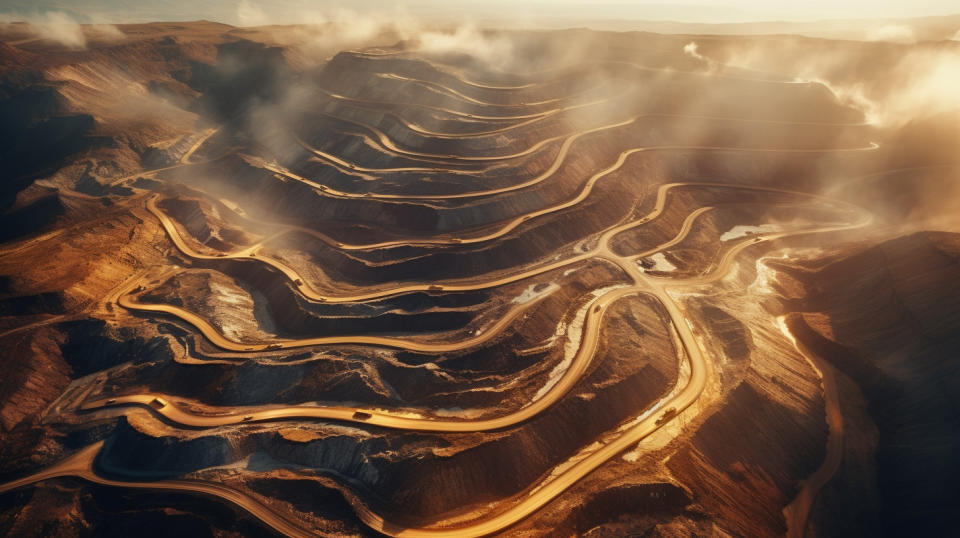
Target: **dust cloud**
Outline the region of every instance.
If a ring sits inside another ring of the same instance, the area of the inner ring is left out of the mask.
[[[236,19],[241,26],[266,28],[276,42],[296,47],[304,54],[303,60],[317,65],[342,50],[376,45],[383,46],[403,42],[406,49],[419,51],[425,54],[467,54],[496,68],[506,68],[513,53],[510,40],[481,31],[473,22],[467,21],[455,26],[434,27],[412,16],[401,6],[381,11],[360,13],[343,8],[325,10],[304,8],[275,14],[269,13],[247,0],[243,0],[237,4]]]
[[[907,25],[893,24],[881,26],[867,31],[866,36],[866,40],[871,41],[881,41],[912,44],[916,42],[916,36],[913,28]]]
[[[884,40],[866,44],[840,43],[823,44],[815,40],[789,38],[759,46],[748,43],[735,43],[723,50],[716,51],[716,57],[705,56],[726,66],[759,70],[793,76],[795,80],[820,83],[830,89],[840,102],[860,110],[868,121],[882,127],[896,128],[925,117],[960,113],[960,102],[956,98],[956,89],[960,84],[960,49],[950,41],[909,46]],[[883,31],[888,38],[894,35],[891,31]]]
[[[59,11],[48,11],[41,13],[37,13],[25,18],[19,15],[7,14],[0,14],[0,29],[5,31],[13,29],[22,29],[26,34],[28,39],[35,39],[54,43],[70,49],[81,50],[86,48],[89,40],[106,41],[121,41],[126,35],[114,25],[106,24],[96,24],[82,25],[67,13]]]

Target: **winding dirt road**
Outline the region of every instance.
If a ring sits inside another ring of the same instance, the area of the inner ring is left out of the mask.
[[[829,432],[826,447],[826,456],[821,466],[802,483],[800,491],[792,502],[782,510],[787,524],[787,538],[804,538],[809,513],[820,490],[829,482],[839,469],[843,461],[844,445],[844,421],[840,405],[839,392],[836,382],[833,366],[827,363],[811,352],[796,339],[785,322],[784,315],[777,318],[778,326],[794,347],[809,363],[821,378],[824,396],[826,419]]]
[[[602,234],[597,245],[589,251],[566,259],[523,271],[515,274],[478,282],[476,278],[465,281],[445,281],[428,284],[403,285],[356,294],[334,295],[322,293],[311,286],[299,273],[279,260],[265,256],[255,256],[257,245],[233,254],[208,255],[197,252],[184,241],[172,220],[156,207],[154,197],[148,200],[147,207],[160,221],[174,245],[186,256],[198,259],[254,259],[278,269],[296,284],[296,288],[306,297],[317,302],[341,303],[360,302],[414,292],[441,291],[472,291],[494,287],[518,281],[593,258],[606,252],[612,260],[620,257],[609,251],[608,241],[615,235],[644,224],[661,215],[666,206],[669,192],[676,188],[685,187],[723,188],[794,195],[831,203],[836,201],[819,195],[770,187],[704,182],[677,182],[664,184],[658,187],[654,208],[644,217],[613,227]],[[298,231],[306,231],[336,247],[347,250],[360,250],[406,245],[404,241],[386,242],[373,246],[344,244],[312,230],[297,228]],[[667,244],[654,247],[650,250],[630,257],[634,259],[650,255],[682,241],[689,230],[693,220],[704,211],[698,209],[692,216],[688,216],[680,233]],[[720,263],[721,267],[729,264],[738,251],[750,245],[746,243],[728,252]],[[869,218],[857,207],[847,204],[841,205],[855,211],[863,218]],[[528,219],[521,217],[510,224],[515,226]],[[279,223],[266,223],[273,226]],[[466,241],[452,241],[457,243]]]

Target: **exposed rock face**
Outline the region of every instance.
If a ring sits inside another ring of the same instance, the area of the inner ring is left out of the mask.
[[[33,490],[4,494],[0,503],[26,506],[22,512],[5,514],[0,523],[9,536],[29,536],[33,535],[64,536],[87,534],[110,536],[117,535],[134,535],[160,537],[180,534],[194,536],[210,535],[211,531],[256,537],[275,536],[245,512],[203,497],[173,493],[139,491],[88,485],[76,480],[69,480],[54,484],[44,484]],[[53,513],[60,517],[49,517]]]
[[[599,536],[620,534],[625,530],[635,533],[640,525],[646,524],[648,532],[659,532],[654,521],[683,512],[690,503],[690,499],[682,489],[671,484],[656,483],[658,484],[642,484],[612,488],[598,493],[590,497],[585,504],[569,515],[566,525],[576,532]],[[632,520],[627,525],[620,522],[631,519],[637,519],[644,522],[639,525]]]
[[[818,442],[825,437],[825,425],[817,421],[815,411],[808,417],[798,416],[764,396],[745,382],[735,389],[726,400],[724,408],[707,420],[697,432],[690,447],[682,449],[668,464],[680,479],[703,497],[706,508],[725,521],[722,526],[740,535],[777,535],[786,531],[780,511],[796,493],[796,477],[809,475],[822,459],[822,449]]]
[[[13,437],[15,431],[23,431],[31,426],[43,410],[59,396],[70,381],[70,368],[63,360],[58,348],[58,341],[61,337],[55,331],[22,332],[5,337],[5,345],[7,356],[36,357],[36,360],[22,360],[9,364],[5,376],[6,380],[2,387],[0,416],[5,438]]]
[[[94,118],[88,114],[70,114],[68,105],[58,93],[55,86],[37,80],[38,74],[28,78],[29,82],[19,82],[6,86],[0,101],[0,140],[4,140],[0,154],[5,164],[5,179],[0,187],[0,207],[5,211],[9,208],[17,192],[23,189],[39,176],[53,173],[61,166],[66,157],[93,145],[93,140],[89,135],[94,126]]]
[[[787,270],[789,275],[805,284],[806,295],[796,299],[798,313],[790,318],[790,326],[799,339],[856,383],[869,402],[869,412],[879,431],[876,466],[884,526],[893,535],[914,532],[933,532],[953,523],[951,513],[959,498],[949,485],[958,478],[958,469],[951,457],[960,444],[954,410],[957,403],[958,376],[949,358],[960,349],[960,297],[955,286],[946,285],[960,277],[960,235],[943,233],[920,233],[905,236],[850,254],[843,253],[806,268]]]

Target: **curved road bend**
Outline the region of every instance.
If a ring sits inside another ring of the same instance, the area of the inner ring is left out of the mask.
[[[529,155],[551,143],[563,139],[561,148],[550,168],[535,178],[505,188],[451,195],[417,195],[416,198],[436,199],[465,198],[489,195],[516,190],[535,184],[552,175],[564,161],[570,147],[577,139],[590,134],[625,126],[633,123],[642,116],[637,116],[630,119],[587,129],[565,136],[555,136],[538,142],[523,151],[509,155],[476,157],[456,156],[411,152],[397,148],[385,134],[369,127],[390,143],[387,150],[401,156],[432,157],[445,162],[454,161],[480,162],[509,160]],[[353,171],[377,173],[408,171],[425,171],[472,175],[481,175],[486,169],[474,170],[464,170],[427,167],[367,168],[312,147],[295,135],[296,140],[303,148],[324,160],[330,160]],[[402,195],[381,195],[371,194],[371,197],[407,198]],[[368,137],[369,141],[377,143]]]
[[[416,161],[433,163],[439,166],[453,166],[459,164],[496,161],[506,161],[528,156],[555,141],[560,140],[564,136],[554,136],[537,142],[526,149],[507,155],[466,156],[428,153],[399,148],[382,131],[354,120],[348,120],[324,113],[316,113],[320,115],[330,117],[346,123],[351,123],[369,131],[373,136],[364,133],[343,131],[341,133],[358,137],[384,154]],[[337,163],[350,169],[363,172],[432,171],[448,172],[456,169],[437,167],[422,167],[367,168],[320,150],[310,145],[296,134],[292,133],[293,138],[307,151],[324,160],[335,159]],[[474,168],[458,170],[461,175],[467,173],[476,175],[489,170],[489,166],[481,169]]]
[[[435,138],[452,139],[458,139],[481,138],[494,135],[498,135],[508,131],[524,127],[543,120],[551,116],[543,116],[526,120],[495,129],[484,131],[475,131],[467,133],[456,133],[432,131],[414,123],[398,113],[393,111],[367,106],[352,102],[343,102],[340,106],[373,111],[392,117],[402,124],[408,129],[419,134]],[[575,106],[578,108],[600,103],[599,101],[598,101]]]
[[[110,181],[109,186],[115,186],[125,181],[139,177],[147,177],[152,176],[160,172],[181,168],[195,164],[202,164],[190,162],[190,159],[199,148],[215,134],[219,131],[219,128],[211,128],[201,132],[200,138],[193,144],[175,164],[155,169],[141,171],[118,178]],[[205,163],[213,162],[233,153],[229,152],[224,155],[209,159]]]
[[[543,297],[512,307],[509,312],[481,333],[456,342],[442,343],[423,342],[401,338],[361,335],[317,337],[298,339],[282,339],[265,343],[243,343],[232,340],[223,335],[209,322],[201,316],[175,305],[138,303],[130,298],[129,292],[137,286],[140,281],[134,281],[125,288],[117,301],[120,306],[132,311],[156,312],[172,315],[194,326],[209,340],[216,346],[226,350],[238,352],[260,352],[323,345],[371,345],[427,353],[440,353],[463,350],[486,343],[497,336],[500,332],[528,310],[532,309]]]
[[[867,226],[873,219],[873,215],[861,209],[860,217],[856,222],[849,224],[841,224],[800,230],[758,234],[754,236],[749,240],[738,243],[724,254],[714,270],[706,274],[682,279],[669,279],[669,277],[651,277],[652,279],[670,282],[669,286],[693,286],[711,283],[723,278],[729,270],[735,257],[743,250],[755,244],[762,242],[772,241],[787,237],[853,230]]]
[[[219,131],[219,127],[215,128],[210,128],[202,132],[202,134],[198,139],[179,160],[180,163],[185,164],[191,164],[190,159],[195,152],[215,134]]]
[[[396,73],[390,72],[387,73],[379,72],[374,75],[383,78],[408,82],[439,91],[444,94],[465,101],[469,103],[483,106],[509,108],[514,107],[524,107],[546,105],[556,103],[577,97],[577,95],[553,98],[545,100],[511,104],[497,103],[482,100],[466,95],[455,89],[438,82],[408,77]]]
[[[533,87],[559,82],[559,80],[538,81],[519,85],[495,85],[471,81],[456,73],[438,68],[435,64],[429,64],[439,72],[452,77],[467,85],[483,89],[502,91],[515,91],[527,89]],[[386,51],[349,50],[344,52],[358,56],[373,57],[379,57],[399,55],[418,51],[416,49],[404,50]]]
[[[63,477],[77,477],[96,484],[116,487],[127,488],[199,493],[230,502],[246,511],[283,535],[300,538],[316,537],[316,534],[305,529],[297,522],[285,515],[274,510],[250,496],[230,487],[211,482],[195,480],[170,480],[154,482],[132,482],[113,480],[99,476],[94,470],[94,462],[103,444],[102,440],[81,450],[55,465],[45,470],[0,486],[1,493],[46,480]]]
[[[353,102],[384,105],[392,107],[396,107],[417,108],[442,112],[454,116],[465,119],[474,120],[499,121],[522,120],[532,119],[555,114],[558,109],[553,109],[536,113],[513,115],[494,116],[481,114],[468,113],[444,107],[414,103],[397,103],[389,101],[376,100],[351,97],[336,93],[323,88],[317,87],[317,91],[333,99]]]
[[[527,83],[522,85],[495,85],[476,82],[472,81],[454,73],[447,71],[441,71],[444,73],[458,79],[462,83],[466,85],[478,88],[497,91],[509,91],[509,92],[527,89],[534,87],[553,83],[558,81],[548,81]]]

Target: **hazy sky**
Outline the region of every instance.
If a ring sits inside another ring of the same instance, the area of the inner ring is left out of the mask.
[[[0,13],[28,15],[50,10],[65,11],[77,17],[105,22],[212,19],[232,24],[238,23],[241,3],[260,9],[283,22],[298,22],[298,15],[304,11],[322,11],[340,8],[356,11],[395,11],[399,5],[408,13],[417,17],[460,20],[468,18],[478,22],[517,19],[535,26],[538,19],[569,19],[574,26],[579,21],[613,19],[673,20],[687,22],[741,22],[767,20],[810,20],[848,18],[914,17],[960,13],[960,0],[714,0],[677,0],[673,1],[611,0],[410,0],[403,1],[369,0],[334,1],[327,0],[0,0]]]

